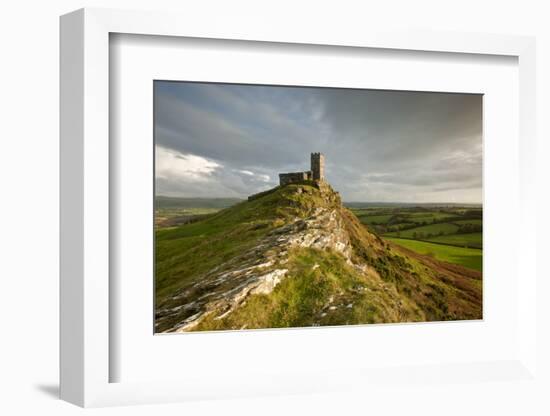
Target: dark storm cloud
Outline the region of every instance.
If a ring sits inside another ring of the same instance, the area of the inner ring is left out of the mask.
[[[325,152],[327,178],[346,200],[364,201],[457,202],[481,202],[482,153],[481,96],[476,95],[314,88],[303,88],[157,82],[155,93],[155,136],[157,148],[157,164],[165,169],[161,179],[157,178],[158,193],[191,196],[244,196],[276,185],[278,172],[308,169],[310,151]],[[178,162],[178,155],[191,155],[195,158],[185,166]]]

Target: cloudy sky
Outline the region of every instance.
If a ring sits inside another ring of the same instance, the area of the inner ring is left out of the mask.
[[[327,179],[346,201],[377,202],[437,202],[480,203],[482,199],[482,99],[481,95],[289,87],[194,83],[155,81],[156,195],[192,197],[243,197],[278,185],[278,173],[309,170],[310,152],[325,153]]]

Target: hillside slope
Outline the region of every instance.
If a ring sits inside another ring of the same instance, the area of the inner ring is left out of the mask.
[[[415,254],[385,241],[368,231],[351,212],[342,206],[339,195],[326,183],[306,182],[274,188],[251,201],[242,202],[203,220],[176,228],[156,231],[156,332],[283,327],[472,319],[481,319],[481,274]]]

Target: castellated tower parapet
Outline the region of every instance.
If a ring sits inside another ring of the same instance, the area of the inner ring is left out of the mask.
[[[324,155],[321,153],[311,153],[311,163],[312,179],[315,180],[320,180],[318,181],[324,180]]]

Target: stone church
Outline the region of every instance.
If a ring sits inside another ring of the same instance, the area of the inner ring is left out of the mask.
[[[305,180],[324,181],[324,155],[321,153],[311,153],[311,166],[309,171],[298,172],[284,173],[279,173],[280,184],[281,186],[286,185],[292,183],[301,182]]]

